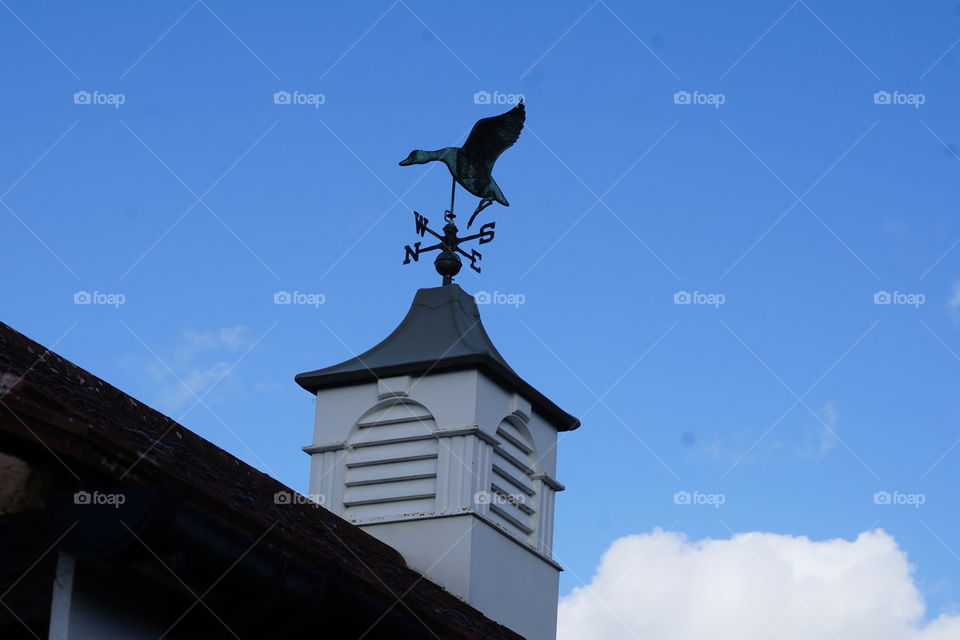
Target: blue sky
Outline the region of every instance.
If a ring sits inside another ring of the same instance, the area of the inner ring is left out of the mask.
[[[414,240],[412,208],[438,220],[448,197],[449,175],[438,165],[397,167],[411,149],[456,145],[476,119],[504,111],[509,105],[476,104],[475,93],[526,97],[528,125],[517,144],[500,158],[494,174],[512,206],[487,208],[481,219],[497,221],[497,239],[484,247],[483,274],[458,277],[465,290],[522,294],[524,304],[483,306],[485,326],[515,370],[584,422],[560,440],[556,555],[564,566],[561,593],[590,580],[600,556],[615,538],[663,527],[698,539],[751,531],[845,539],[881,527],[906,551],[933,616],[960,602],[957,385],[960,378],[959,120],[960,12],[948,3],[740,3],[498,2],[484,10],[436,2],[302,3],[204,2],[128,3],[7,2],[0,9],[3,84],[0,230],[8,276],[0,284],[4,321],[296,489],[306,490],[313,401],[292,379],[295,374],[344,360],[376,343],[400,321],[417,287],[438,284],[429,262],[402,266],[403,245]],[[674,504],[675,492],[723,495],[722,506]],[[277,290],[315,294],[321,305],[274,305]],[[924,497],[922,506],[874,504],[879,491]],[[322,104],[274,104],[276,91],[322,96]],[[94,304],[73,304],[80,291],[100,294]],[[677,292],[698,293],[691,304],[674,304]],[[889,304],[874,304],[877,292],[896,293]],[[460,191],[461,212],[475,202]]]

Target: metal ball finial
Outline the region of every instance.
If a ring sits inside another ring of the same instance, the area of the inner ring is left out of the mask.
[[[447,223],[443,228],[444,236],[443,241],[444,247],[438,255],[434,263],[437,273],[443,277],[442,284],[447,285],[452,284],[453,277],[457,275],[462,267],[462,260],[448,247],[456,247],[458,242],[457,234],[458,230],[457,226],[453,222],[453,214],[448,212],[446,216]]]
[[[441,251],[435,260],[434,265],[436,270],[443,278],[442,284],[447,285],[452,284],[453,276],[456,276],[462,268],[462,260],[455,254],[448,251]]]

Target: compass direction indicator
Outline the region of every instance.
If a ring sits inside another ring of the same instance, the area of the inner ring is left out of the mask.
[[[435,244],[423,247],[421,242],[415,242],[412,247],[408,245],[404,247],[405,253],[403,264],[408,264],[412,261],[417,263],[422,254],[434,251],[440,251],[434,262],[435,269],[443,277],[443,285],[452,284],[453,277],[459,273],[463,265],[462,256],[468,259],[470,268],[480,274],[481,269],[478,264],[483,255],[475,249],[471,249],[469,253],[459,247],[463,243],[477,240],[479,245],[493,241],[495,234],[495,222],[489,222],[480,227],[479,232],[465,237],[457,237],[458,229],[453,220],[454,216],[448,212],[445,216],[445,225],[441,234],[428,227],[429,221],[426,217],[415,211],[414,215],[416,232],[421,238],[429,234],[440,241]]]

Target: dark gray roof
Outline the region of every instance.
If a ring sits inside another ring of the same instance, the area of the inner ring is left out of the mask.
[[[337,365],[299,374],[295,379],[304,388],[313,393],[324,388],[360,383],[398,375],[422,375],[428,373],[474,368],[479,369],[505,388],[515,391],[530,401],[534,411],[542,415],[560,432],[579,428],[579,420],[561,409],[519,376],[507,363],[494,346],[483,326],[475,300],[457,285],[452,285],[420,289],[404,319],[388,337],[365,353]]]
[[[184,427],[0,322],[0,450],[31,468],[27,500],[0,519],[0,638],[44,637],[48,635],[51,590],[56,574],[56,550],[92,541],[98,570],[121,571],[133,592],[154,592],[134,583],[161,584],[168,604],[196,602],[196,589],[207,588],[211,576],[222,575],[224,579],[208,589],[203,601],[241,638],[315,637],[318,620],[329,638],[375,638],[441,638],[455,640],[523,640],[519,636],[411,569],[397,550],[214,445]],[[103,511],[91,505],[81,518],[72,517],[73,491],[123,492],[129,505],[139,508],[130,491],[169,497],[136,514],[122,511],[99,523]],[[98,526],[118,523],[131,537],[109,554],[110,537]],[[190,616],[177,623],[177,637],[224,637],[213,629],[180,629]],[[209,533],[211,546],[181,544],[188,530],[198,543]],[[160,555],[152,557],[134,538],[149,542]],[[177,567],[178,581],[166,579],[168,562]],[[238,539],[245,550],[241,559],[229,551]],[[67,533],[57,538],[58,522],[68,522]],[[278,491],[297,498],[278,502]],[[308,598],[294,597],[291,587]],[[268,623],[270,634],[257,627]],[[18,630],[25,623],[32,633]],[[198,553],[210,554],[201,562]]]

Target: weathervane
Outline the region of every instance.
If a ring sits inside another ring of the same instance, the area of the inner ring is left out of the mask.
[[[468,229],[479,213],[495,202],[509,207],[509,203],[492,177],[492,169],[498,157],[518,139],[525,120],[525,107],[522,101],[512,109],[498,116],[484,118],[476,122],[463,147],[449,147],[434,151],[414,150],[399,165],[404,166],[440,161],[446,165],[453,177],[450,208],[444,212],[443,235],[429,228],[427,218],[414,210],[416,233],[423,238],[427,232],[438,239],[439,243],[423,248],[420,242],[405,246],[404,264],[419,260],[420,255],[435,250],[441,250],[434,263],[437,272],[443,277],[443,285],[449,285],[462,268],[462,260],[458,254],[470,259],[470,267],[479,273],[481,270],[477,263],[483,256],[473,248],[469,254],[460,248],[460,244],[476,239],[482,245],[494,239],[495,222],[485,223],[475,235],[457,237],[458,229],[455,223],[454,204],[457,183],[481,200],[467,223]]]

